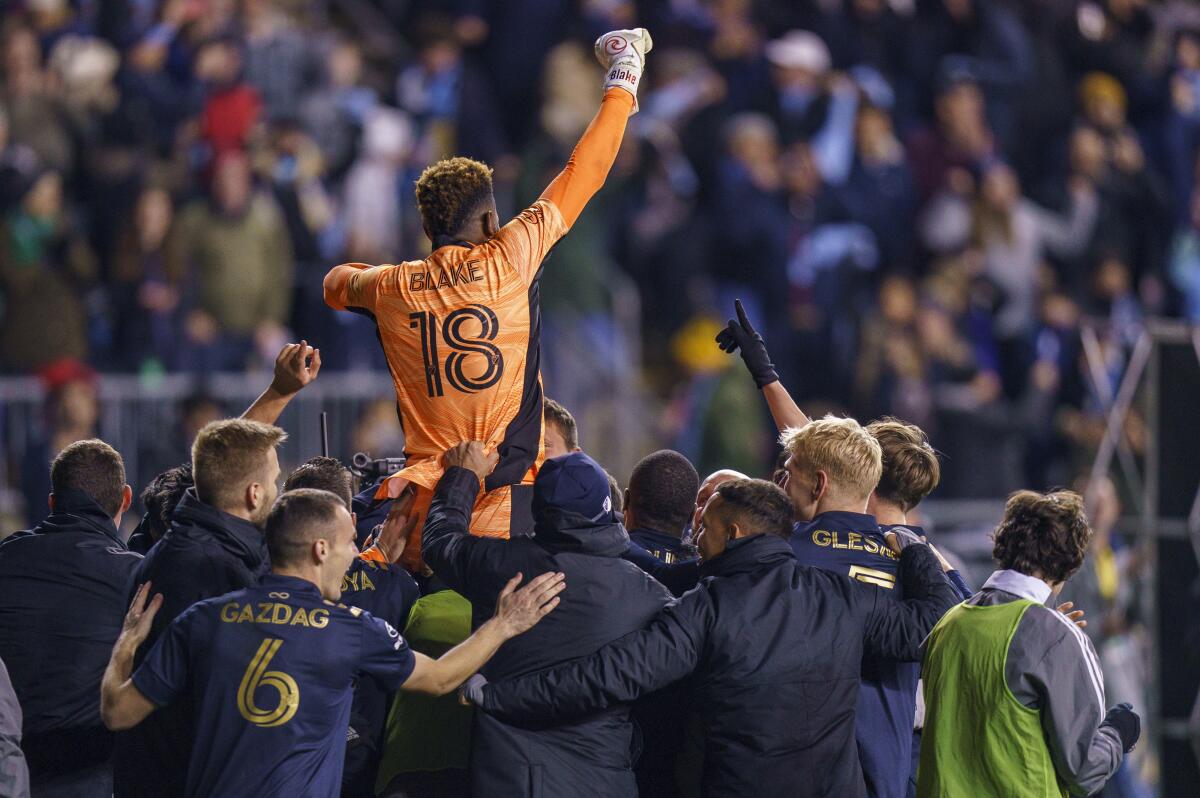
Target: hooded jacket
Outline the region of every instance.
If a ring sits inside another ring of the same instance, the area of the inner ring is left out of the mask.
[[[111,758],[113,738],[99,718],[99,686],[127,610],[126,585],[142,558],[127,549],[109,515],[88,495],[79,491],[55,492],[55,510],[34,528],[11,536],[0,543],[0,657],[7,666],[24,715],[24,748],[32,774],[62,773],[93,766]]]
[[[508,683],[484,686],[481,707],[498,719],[537,723],[557,722],[635,699],[691,674],[694,719],[702,737],[703,761],[683,793],[711,796],[847,798],[866,795],[854,737],[854,718],[863,651],[914,661],[920,657],[920,641],[956,597],[927,546],[909,546],[899,564],[910,588],[904,601],[889,600],[878,589],[826,571],[798,565],[788,541],[770,535],[757,535],[731,542],[723,553],[704,565],[700,585],[662,612],[646,629],[615,642],[589,657]]]
[[[257,526],[200,501],[193,487],[187,491],[172,515],[171,527],[151,549],[127,586],[126,607],[140,583],[153,582],[152,592],[162,594],[165,600],[154,621],[148,638],[140,647],[134,663],[135,669],[172,621],[194,603],[257,584],[269,567],[265,538]],[[153,796],[159,798],[183,795],[192,739],[192,712],[186,699],[151,713],[142,723],[118,737],[114,787],[116,796]]]
[[[671,600],[667,589],[622,557],[630,542],[620,523],[593,523],[580,515],[549,506],[537,515],[533,536],[503,540],[474,537],[468,533],[471,511],[480,487],[477,477],[467,469],[449,468],[438,484],[423,532],[422,556],[437,576],[472,602],[474,628],[492,616],[498,594],[509,579],[519,571],[528,580],[547,571],[563,571],[567,585],[558,607],[531,630],[505,643],[481,671],[490,680],[511,679],[595,652],[607,643],[643,626]],[[568,721],[528,731],[477,712],[474,723],[471,775],[474,795],[623,797],[637,794],[632,768],[635,757],[629,707],[621,703]]]

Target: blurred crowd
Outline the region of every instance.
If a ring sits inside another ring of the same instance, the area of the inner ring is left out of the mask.
[[[398,0],[26,0],[5,4],[0,26],[0,372],[61,374],[65,359],[105,372],[234,371],[269,363],[291,331],[321,345],[329,370],[385,367],[369,321],[330,312],[320,299],[320,277],[337,261],[394,262],[428,254],[411,192],[414,179],[431,161],[461,153],[492,164],[502,214],[525,207],[559,168],[594,111],[597,92],[589,44],[600,31],[637,24],[655,30],[655,62],[621,154],[605,188],[547,264],[542,287],[548,388],[588,417],[588,404],[641,354],[646,386],[667,407],[660,434],[704,468],[732,464],[752,471],[767,458],[768,427],[754,395],[709,343],[735,295],[761,320],[784,379],[798,396],[869,418],[890,412],[921,425],[958,465],[942,488],[948,496],[996,495],[1017,484],[1067,484],[1104,429],[1103,411],[1143,317],[1164,315],[1200,319],[1200,204],[1193,201],[1200,128],[1200,9],[1185,0],[680,0],[660,2],[534,0],[429,2]],[[1103,322],[1088,370],[1079,327],[1090,317]],[[970,467],[982,457],[1001,462],[1002,479]]]

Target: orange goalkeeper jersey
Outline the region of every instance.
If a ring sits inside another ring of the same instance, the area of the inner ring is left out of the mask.
[[[542,457],[542,392],[540,378],[540,320],[538,278],[546,253],[568,230],[605,178],[621,142],[633,96],[618,88],[608,90],[600,109],[565,168],[541,197],[485,243],[441,245],[425,260],[377,266],[341,264],[325,278],[325,299],[331,307],[368,313],[375,320],[395,386],[406,443],[407,467],[393,477],[432,490],[442,473],[439,455],[461,441],[478,440],[501,457],[485,485],[487,492],[522,483],[531,484]],[[507,517],[473,518],[472,532],[507,536]]]

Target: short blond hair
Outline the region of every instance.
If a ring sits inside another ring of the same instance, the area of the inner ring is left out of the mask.
[[[884,417],[867,425],[866,430],[881,444],[883,471],[875,491],[877,498],[897,504],[906,512],[917,506],[940,483],[940,466],[936,453],[929,443],[924,431],[918,426],[890,417]]]
[[[882,453],[878,441],[854,419],[829,415],[797,428],[787,428],[781,434],[779,441],[794,461],[802,466],[825,472],[835,489],[843,490],[857,497],[866,498],[879,482],[882,472]]]
[[[236,504],[246,486],[258,479],[266,467],[268,451],[287,439],[287,432],[275,426],[245,419],[226,419],[212,422],[204,426],[197,435],[192,447],[193,476],[196,493],[201,501],[214,507],[222,508]]]

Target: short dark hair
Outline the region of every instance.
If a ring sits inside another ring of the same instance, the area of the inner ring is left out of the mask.
[[[772,534],[787,540],[792,535],[794,510],[791,500],[783,490],[769,481],[758,479],[739,479],[721,483],[715,490],[726,503],[722,509],[729,520],[738,522],[751,534]]]
[[[699,477],[697,471],[687,458],[676,451],[663,449],[647,455],[635,465],[628,486],[628,508],[634,512],[636,524],[661,532],[681,536],[692,516],[699,485]]]
[[[302,464],[289,474],[283,486],[284,493],[302,488],[309,488],[327,491],[341,498],[347,510],[351,510],[351,504],[353,496],[353,475],[348,468],[337,459],[324,456],[316,456]]]
[[[346,509],[340,498],[329,491],[307,488],[299,488],[280,495],[268,515],[265,526],[265,535],[271,562],[275,566],[302,563],[312,542],[325,534],[336,520],[338,509]]]
[[[569,451],[579,448],[579,442],[578,429],[576,421],[568,410],[558,402],[548,397],[544,397],[544,423],[548,425],[553,424],[559,430]]]
[[[1044,494],[1023,489],[1012,494],[1007,501],[1003,519],[994,532],[993,558],[1001,568],[1014,570],[1030,576],[1038,576],[1051,583],[1064,582],[1082,566],[1092,534],[1085,512],[1082,496],[1073,491],[1057,491]]]
[[[90,497],[111,517],[115,517],[121,510],[126,477],[123,460],[120,454],[107,443],[98,439],[88,439],[69,444],[52,460],[50,472],[52,492],[56,494],[70,490],[80,491]]]
[[[879,498],[898,505],[906,512],[918,505],[940,483],[940,467],[936,453],[929,443],[924,431],[919,427],[888,416],[866,425],[866,430],[880,443],[883,470],[875,492]]]
[[[425,168],[417,180],[415,190],[417,206],[424,226],[431,237],[442,235],[453,236],[461,230],[474,211],[491,198],[493,190],[492,169],[482,162],[459,156],[439,161]]]
[[[192,467],[190,463],[185,463],[160,473],[154,477],[141,493],[140,498],[147,514],[154,539],[160,538],[170,526],[170,520],[175,508],[181,500],[188,489],[193,486]]]
[[[610,473],[606,472],[608,478],[613,512],[622,512],[624,508],[624,500],[623,491],[617,479]]]

